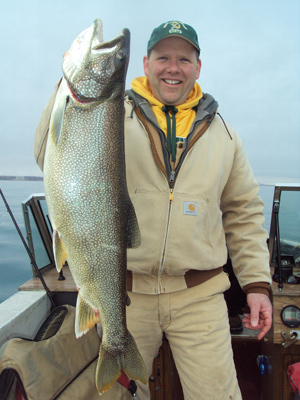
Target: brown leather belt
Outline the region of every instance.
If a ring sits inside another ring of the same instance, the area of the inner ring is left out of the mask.
[[[221,267],[211,270],[196,270],[192,269],[187,271],[184,277],[186,282],[187,288],[191,288],[192,287],[200,284],[208,280],[217,275],[223,271],[223,267]],[[132,271],[127,270],[127,289],[128,291],[132,291],[132,286],[133,276]]]

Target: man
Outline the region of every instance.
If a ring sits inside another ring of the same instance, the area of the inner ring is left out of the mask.
[[[257,195],[259,187],[255,180],[239,136],[223,120],[217,112],[218,103],[211,96],[203,93],[196,81],[199,77],[201,68],[200,49],[196,32],[191,26],[177,21],[170,21],[155,28],[148,43],[148,52],[143,61],[145,76],[134,80],[125,100],[125,131],[126,169],[128,188],[137,215],[143,244],[137,249],[128,250],[128,287],[132,304],[127,308],[127,324],[136,341],[150,375],[153,359],[157,354],[164,332],[169,341],[182,384],[185,400],[241,399],[233,361],[226,303],[223,294],[229,287],[229,280],[222,268],[227,259],[227,248],[238,280],[246,295],[251,313],[244,318],[246,328],[259,329],[258,339],[262,338],[271,327],[272,309],[268,295],[270,282],[269,259],[266,243],[267,235],[263,228],[263,202]],[[41,139],[49,118],[50,104],[44,113],[36,133],[36,159],[42,167]],[[139,395],[142,400],[150,398],[148,387],[140,384]]]

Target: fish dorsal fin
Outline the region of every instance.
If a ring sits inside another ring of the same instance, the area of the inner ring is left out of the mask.
[[[127,248],[136,248],[140,246],[141,242],[141,237],[137,219],[135,211],[133,206],[130,202],[128,221],[127,226]]]
[[[59,141],[61,134],[64,120],[64,116],[66,107],[69,100],[69,96],[58,96],[51,116],[50,127],[50,135],[54,144],[57,145]]]

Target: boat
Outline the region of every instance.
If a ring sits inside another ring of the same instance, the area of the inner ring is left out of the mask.
[[[288,378],[287,372],[290,365],[300,364],[300,229],[296,229],[300,221],[300,183],[293,184],[275,184],[271,220],[268,242],[272,277],[271,296],[274,311],[272,328],[261,342],[256,339],[257,332],[244,328],[241,333],[232,334],[232,343],[238,378],[244,400],[290,400],[295,397]],[[20,286],[18,292],[0,304],[0,347],[14,338],[34,339],[54,307],[76,306],[77,291],[67,264],[60,273],[56,271],[52,249],[52,229],[44,194],[32,194],[22,204],[26,235],[26,245],[31,255],[32,279]],[[149,380],[152,400],[184,400],[179,378],[168,342],[165,337],[156,359],[153,363],[153,372]]]

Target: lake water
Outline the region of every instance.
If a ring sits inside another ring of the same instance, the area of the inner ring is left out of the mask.
[[[28,255],[1,197],[0,195],[0,302],[1,302],[16,292],[20,285],[30,279],[32,275],[29,256]],[[24,237],[26,240],[21,202],[34,193],[44,193],[43,181],[0,181],[0,186]]]
[[[0,303],[16,292],[19,286],[31,278],[32,274],[29,257],[1,197],[0,198]],[[44,193],[43,181],[0,181],[0,186],[24,237],[25,233],[21,203],[33,193]],[[265,229],[269,232],[273,198],[274,186],[260,185],[260,195],[265,203]]]

